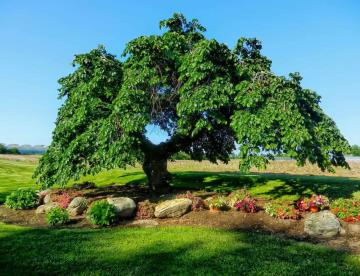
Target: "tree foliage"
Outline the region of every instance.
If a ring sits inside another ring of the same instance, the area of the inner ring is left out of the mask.
[[[75,72],[59,80],[60,86],[59,97],[66,99],[59,111],[51,145],[41,160],[35,174],[39,182],[46,186],[65,183],[71,178],[77,178],[84,174],[94,174],[101,170],[128,166],[141,161],[149,178],[157,169],[154,162],[163,162],[179,151],[186,152],[193,160],[229,161],[231,152],[239,145],[240,168],[247,169],[253,166],[262,167],[277,154],[285,154],[297,160],[299,166],[308,161],[316,164],[323,170],[333,170],[333,166],[348,166],[342,154],[350,147],[332,120],[320,108],[320,96],[313,91],[302,87],[300,73],[291,73],[288,77],[275,75],[271,70],[271,61],[261,53],[262,45],[258,39],[240,38],[233,50],[214,39],[208,39],[204,36],[205,28],[196,20],[187,21],[182,14],[174,14],[171,18],[160,22],[160,26],[164,31],[159,35],[141,36],[129,42],[126,46],[121,60],[110,54],[101,46],[85,54],[74,56]],[[155,125],[167,132],[170,138],[156,146],[147,139],[144,128],[149,125]]]

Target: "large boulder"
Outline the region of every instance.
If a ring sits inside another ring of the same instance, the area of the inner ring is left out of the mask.
[[[44,203],[44,199],[46,195],[50,194],[51,190],[49,189],[45,189],[47,190],[42,190],[37,192],[37,193],[39,197],[39,203],[42,204]]]
[[[84,212],[87,207],[87,200],[83,197],[75,197],[70,203],[68,207],[67,206],[67,210],[70,216],[75,216],[80,215]]]
[[[36,210],[35,211],[36,214],[44,214],[48,212],[49,211],[54,208],[59,207],[59,204],[55,202],[51,202],[43,205],[38,206]]]
[[[192,202],[190,199],[186,198],[180,198],[178,199],[168,200],[161,203],[155,207],[155,217],[159,218],[174,217],[180,217],[186,213],[191,209]]]
[[[325,210],[317,213],[313,213],[309,214],[305,217],[304,226],[304,232],[310,236],[320,238],[330,238],[335,236],[340,233],[341,227],[340,222],[334,214],[329,211]]]
[[[119,217],[124,218],[132,217],[133,216],[135,212],[136,206],[135,202],[131,198],[123,197],[115,197],[111,198],[107,198],[108,203],[114,205],[119,216]]]

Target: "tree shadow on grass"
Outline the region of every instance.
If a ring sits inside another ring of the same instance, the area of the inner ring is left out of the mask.
[[[308,196],[313,193],[326,195],[332,199],[341,198],[351,198],[357,191],[360,195],[360,179],[347,177],[327,176],[316,176],[300,175],[282,174],[258,173],[242,174],[238,172],[209,172],[188,171],[184,172],[178,172],[172,173],[171,186],[175,191],[192,190],[200,190],[213,191],[223,193],[228,193],[236,189],[245,188],[249,190],[254,195],[267,198],[291,200],[295,200],[302,196]],[[112,193],[121,196],[127,195],[134,196],[135,186],[143,187],[146,195],[146,187],[147,179],[143,172],[130,172],[116,178],[122,185],[109,186],[102,186],[98,192],[104,195]],[[136,175],[136,179],[130,180],[126,179]],[[123,186],[122,189],[117,187]]]
[[[247,232],[232,231],[185,227],[152,228],[148,229],[140,228],[124,228],[81,230],[34,229],[0,225],[0,260],[1,274],[8,275],[41,275],[45,274],[68,275],[74,274],[139,275],[241,275],[245,274],[268,275],[301,275],[360,274],[359,257],[352,256],[348,253],[336,251],[323,247],[302,243],[272,235],[266,235]]]
[[[360,179],[346,177],[318,176],[292,175],[286,174],[270,174],[252,173],[247,175],[234,172],[182,172],[173,174],[172,186],[176,188],[187,189],[201,189],[220,192],[230,192],[235,189],[246,188],[250,190],[256,195],[274,198],[296,198],[305,195],[310,195],[313,193],[326,195],[333,199],[343,197],[347,198],[352,197],[354,193],[360,191]]]
[[[9,194],[9,192],[0,192],[0,204],[3,204],[5,202],[6,198]]]

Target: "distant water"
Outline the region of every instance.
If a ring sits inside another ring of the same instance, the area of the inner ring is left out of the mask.
[[[346,159],[346,161],[356,162],[360,162],[360,156],[347,156]],[[288,157],[275,157],[275,160],[283,161],[292,160],[294,160]]]
[[[360,157],[358,156],[354,157],[356,156],[349,156],[351,157],[346,157],[346,159],[347,161],[360,162]]]

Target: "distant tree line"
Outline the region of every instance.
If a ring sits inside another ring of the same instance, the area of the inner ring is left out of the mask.
[[[0,143],[0,154],[20,154],[25,155],[44,154],[47,148],[46,146],[42,145],[36,145],[34,146],[30,145],[26,145],[10,144],[8,145]]]
[[[0,154],[20,154],[20,153],[18,149],[14,147],[10,148],[5,147],[3,144],[0,144]]]
[[[352,156],[360,156],[360,146],[356,145],[352,145],[351,147],[351,151],[350,152]]]

